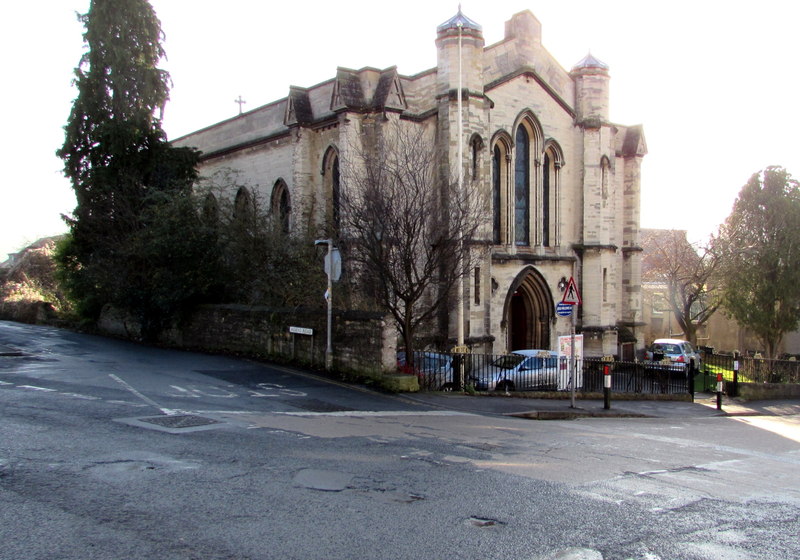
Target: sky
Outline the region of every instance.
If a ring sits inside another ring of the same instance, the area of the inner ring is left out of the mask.
[[[482,26],[487,46],[503,39],[505,20],[528,8],[542,23],[543,45],[567,71],[589,52],[610,66],[610,115],[612,122],[627,125],[643,124],[649,152],[642,164],[641,227],[687,229],[690,241],[704,241],[729,214],[737,194],[752,174],[770,165],[781,165],[800,179],[800,112],[797,108],[800,77],[796,23],[800,14],[800,3],[775,0],[735,4],[714,0],[656,2],[641,0],[561,0],[462,0],[462,12]],[[338,66],[351,68],[396,66],[401,74],[412,75],[436,66],[435,28],[457,12],[458,1],[412,0],[379,3],[362,0],[267,2],[260,0],[150,0],[164,30],[167,59],[162,65],[172,76],[171,96],[162,125],[171,139],[237,115],[239,108],[235,101],[241,94],[245,111],[287,96],[290,85],[308,87],[334,77]],[[61,216],[74,210],[75,199],[55,152],[63,142],[63,131],[76,91],[70,82],[83,50],[82,27],[75,14],[87,12],[90,0],[13,0],[6,5],[0,29],[0,46],[6,55],[6,72],[0,92],[3,133],[0,138],[3,185],[0,191],[0,260],[37,238],[67,231]]]

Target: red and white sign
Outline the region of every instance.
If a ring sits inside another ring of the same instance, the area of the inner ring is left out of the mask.
[[[563,303],[571,305],[581,305],[582,301],[576,284],[573,277],[570,277],[569,281],[565,290],[562,302]]]

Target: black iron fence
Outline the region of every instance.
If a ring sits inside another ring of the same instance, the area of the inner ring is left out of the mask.
[[[559,357],[553,352],[530,352],[526,355],[516,354],[491,355],[485,354],[458,354],[427,352],[416,353],[413,368],[402,363],[401,371],[417,375],[422,388],[428,390],[453,390],[460,386],[459,379],[463,379],[463,386],[472,388],[478,391],[555,391],[568,392],[574,389],[579,392],[602,392],[604,387],[604,376],[609,374],[612,392],[651,394],[671,394],[688,393],[690,389],[688,368],[684,365],[643,362],[604,361],[588,357],[577,361],[573,369],[568,357]]]
[[[708,354],[704,356],[702,368],[703,372],[715,376],[719,373],[724,381],[733,382],[768,383],[800,383],[800,362],[793,360],[771,360],[746,356],[722,354]]]

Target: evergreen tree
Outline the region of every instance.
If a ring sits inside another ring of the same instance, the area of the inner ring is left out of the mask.
[[[158,242],[163,259],[155,261],[149,260],[153,247],[143,247],[143,240],[154,238],[145,231],[163,211],[187,212],[194,205],[165,203],[164,195],[174,198],[190,196],[199,154],[193,149],[171,147],[160,123],[169,88],[169,74],[156,66],[164,55],[160,23],[147,0],[92,0],[88,13],[78,16],[85,27],[84,41],[87,49],[75,71],[78,94],[65,128],[65,142],[57,153],[65,163],[65,174],[71,181],[76,194],[77,206],[72,216],[66,218],[71,230],[71,238],[60,253],[61,274],[82,316],[91,319],[97,316],[103,304],[112,302],[139,316],[147,335],[152,335],[164,311],[179,306],[189,293],[195,298],[206,282],[200,282],[196,289],[188,285],[181,288],[165,307],[163,293],[154,293],[165,287],[151,282],[160,275],[155,268],[180,266],[179,251],[186,251],[185,240],[160,238]],[[192,216],[186,215],[179,219],[191,224]],[[184,279],[193,275],[177,273]]]
[[[782,167],[769,167],[762,172],[754,174],[742,189],[735,203],[731,214],[721,228],[719,237],[714,240],[714,248],[721,254],[723,264],[720,279],[723,289],[723,309],[741,325],[751,329],[761,340],[769,357],[774,357],[784,334],[795,329],[800,321],[800,239],[800,184]]]

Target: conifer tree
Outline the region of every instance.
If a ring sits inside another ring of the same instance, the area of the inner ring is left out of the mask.
[[[158,238],[159,259],[152,259],[153,246],[143,247],[141,239],[153,239],[144,231],[157,219],[164,219],[163,212],[184,210],[192,205],[174,203],[175,197],[190,196],[199,154],[195,150],[170,146],[160,124],[169,89],[169,75],[157,66],[164,55],[160,22],[147,0],[92,0],[88,12],[78,17],[85,27],[84,40],[87,49],[75,71],[75,82],[78,92],[65,128],[65,141],[58,153],[65,163],[64,173],[71,181],[78,201],[73,215],[65,218],[71,229],[71,238],[59,255],[62,277],[81,314],[90,319],[97,316],[103,304],[113,303],[138,315],[146,332],[156,317],[176,302],[152,291],[159,288],[151,280],[157,273],[152,266],[173,266],[168,257],[173,250],[168,239]],[[190,286],[182,286],[180,299],[196,291]],[[188,272],[180,277],[187,281],[198,276]],[[192,215],[181,216],[190,225],[194,223]],[[186,251],[185,240],[181,240],[182,251]]]
[[[774,357],[784,334],[795,329],[800,321],[800,199],[800,184],[782,167],[769,167],[764,171],[754,174],[740,192],[730,215],[721,228],[719,237],[714,240],[714,249],[720,253],[723,263],[720,278],[723,289],[723,309],[741,325],[750,329],[760,338],[769,357]]]

